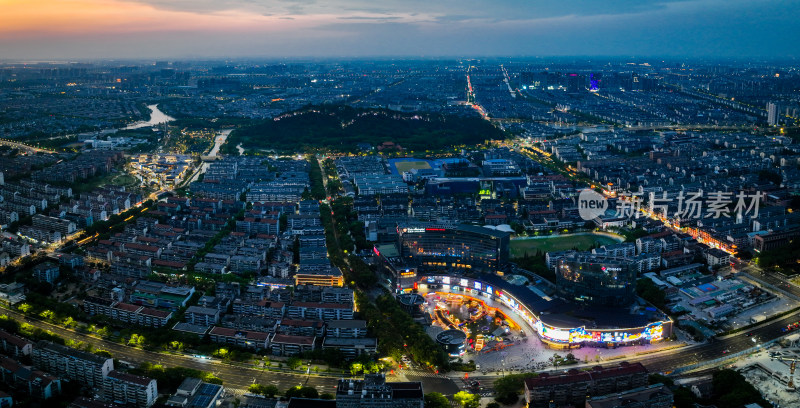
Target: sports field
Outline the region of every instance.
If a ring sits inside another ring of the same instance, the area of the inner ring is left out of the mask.
[[[579,250],[586,250],[592,247],[593,244],[602,245],[610,245],[621,241],[607,235],[597,234],[589,235],[578,235],[556,236],[543,238],[529,239],[515,239],[510,241],[510,255],[512,258],[524,256],[526,252],[530,255],[535,255],[539,250],[543,254],[547,252],[567,250],[575,248]]]
[[[431,167],[429,163],[425,161],[397,161],[393,163],[399,175],[400,174],[409,171],[413,169],[430,169]]]

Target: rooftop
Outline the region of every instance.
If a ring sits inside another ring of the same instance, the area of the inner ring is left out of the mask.
[[[146,377],[134,375],[113,370],[108,373],[108,377],[119,380],[125,382],[135,384],[142,386],[148,386],[154,379]]]

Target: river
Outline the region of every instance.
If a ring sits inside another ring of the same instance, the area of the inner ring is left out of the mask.
[[[175,119],[167,115],[158,109],[157,103],[152,105],[147,105],[147,107],[151,112],[151,116],[149,121],[142,121],[136,122],[124,128],[125,129],[136,129],[146,127],[150,127],[169,122],[175,120]]]
[[[229,136],[233,129],[227,129],[219,132],[219,135],[215,139],[215,144],[211,150],[208,155],[213,157],[216,156],[219,151],[220,147],[224,144],[228,136]]]
[[[215,139],[215,143],[214,145],[208,154],[209,157],[216,157],[218,153],[220,148],[225,142],[233,129],[227,129],[219,132]],[[205,173],[209,165],[209,162],[203,162],[198,169],[189,180],[189,182],[193,182],[197,180],[201,174]]]

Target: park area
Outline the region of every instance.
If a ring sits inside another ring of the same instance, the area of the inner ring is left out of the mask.
[[[534,256],[539,250],[543,254],[547,252],[568,250],[572,249],[583,250],[587,250],[595,246],[609,245],[615,243],[622,242],[623,238],[614,236],[609,234],[571,234],[567,235],[562,235],[542,237],[535,237],[516,239],[511,240],[510,245],[510,254],[511,258],[518,258],[527,255]]]

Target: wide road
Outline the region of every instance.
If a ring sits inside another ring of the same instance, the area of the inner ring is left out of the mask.
[[[123,345],[91,336],[38,320],[28,318],[21,313],[13,310],[1,309],[0,313],[4,313],[17,320],[51,332],[64,338],[93,344],[95,347],[109,351],[115,358],[135,364],[146,362],[160,364],[169,367],[184,367],[197,369],[213,373],[224,381],[226,388],[245,389],[254,382],[262,384],[272,384],[283,390],[301,384],[315,387],[321,392],[334,391],[338,378],[325,376],[309,376],[304,374],[287,372],[271,372],[240,365],[227,364],[217,360],[204,360],[185,355],[165,354],[148,351]],[[786,317],[760,325],[750,330],[702,344],[641,356],[635,356],[614,361],[638,361],[645,365],[650,372],[669,373],[676,369],[705,361],[715,360],[753,347],[758,344],[784,336],[781,328],[800,320],[800,311]],[[483,392],[490,392],[492,382],[500,376],[475,372],[470,375],[470,379],[479,380]]]
[[[54,151],[41,148],[17,142],[12,140],[4,139],[0,139],[0,144],[9,146],[13,148],[30,151],[36,153],[42,152],[43,153],[55,153]]]
[[[327,392],[334,392],[338,377],[318,376],[287,372],[271,372],[243,366],[224,363],[218,360],[204,360],[186,355],[162,354],[123,345],[63,328],[43,321],[31,319],[16,311],[5,309],[0,309],[0,314],[6,314],[20,322],[25,322],[42,329],[47,330],[65,339],[93,344],[97,348],[106,350],[112,354],[114,358],[137,365],[144,362],[163,365],[167,367],[186,367],[210,372],[222,379],[226,388],[245,389],[252,383],[269,384],[275,385],[282,391],[297,385],[308,385],[317,389],[320,393]]]
[[[737,273],[745,273],[749,275],[755,280],[772,286],[786,295],[800,300],[800,287],[789,281],[787,277],[779,273],[761,268],[750,261],[732,258],[733,267],[733,271]]]
[[[716,360],[732,354],[752,348],[758,344],[784,336],[789,333],[781,333],[781,328],[800,320],[800,311],[775,321],[763,324],[753,329],[710,342],[657,353],[650,355],[638,356],[606,362],[598,363],[604,365],[614,364],[623,361],[640,362],[652,373],[663,373],[667,374],[679,368],[689,366],[699,362]],[[501,375],[492,374],[482,374],[477,372],[470,375],[469,379],[480,381],[482,391],[491,391],[491,383]]]
[[[800,320],[800,313],[796,312],[778,320],[763,324],[755,328],[734,335],[716,339],[711,342],[676,350],[675,352],[654,356],[641,361],[651,372],[668,372],[681,367],[699,362],[712,360],[725,357],[726,354],[730,354],[746,350],[764,342],[779,338],[789,333],[781,333],[781,328]]]

